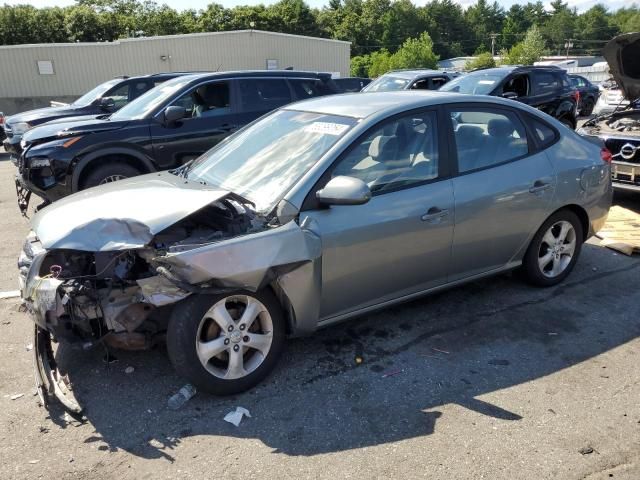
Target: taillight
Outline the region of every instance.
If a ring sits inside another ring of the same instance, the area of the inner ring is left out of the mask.
[[[609,164],[612,162],[612,153],[605,147],[606,148],[602,148],[600,153],[602,161]]]
[[[579,104],[580,100],[580,92],[577,90],[576,90],[573,95],[574,98],[577,104]]]

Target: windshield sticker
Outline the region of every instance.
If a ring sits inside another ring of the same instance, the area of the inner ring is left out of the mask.
[[[481,80],[477,83],[481,84],[488,85],[493,85],[495,82],[495,80]]]
[[[306,126],[304,130],[307,132],[320,133],[329,135],[338,136],[345,132],[350,126],[342,124],[337,123],[325,122],[314,122]]]

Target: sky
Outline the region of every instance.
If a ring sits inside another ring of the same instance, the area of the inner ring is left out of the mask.
[[[168,0],[156,0],[156,2],[161,4],[165,3],[174,8],[179,10],[190,9],[201,9],[206,7],[210,3],[214,2],[219,3],[226,7],[232,7],[237,5],[256,4],[260,3],[269,4],[274,3],[278,0],[180,0],[179,5],[175,4],[179,2]],[[626,3],[632,3],[627,0],[565,0],[571,8],[576,7],[579,12],[583,11],[598,3],[605,4],[611,11],[621,7]],[[62,6],[74,5],[74,0],[6,0],[2,3],[14,4],[29,4],[37,7]],[[327,4],[329,0],[305,0],[312,7],[321,7]],[[497,0],[503,7],[508,8],[515,3],[527,3],[523,1],[509,0]],[[476,0],[455,0],[464,7],[474,4]],[[413,0],[414,5],[424,5],[429,0]],[[542,0],[548,5],[551,2]]]

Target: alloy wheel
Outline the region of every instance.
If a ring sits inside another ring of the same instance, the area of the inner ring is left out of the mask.
[[[572,261],[576,248],[576,233],[572,224],[564,219],[555,223],[547,230],[542,238],[538,255],[538,263],[541,273],[548,278],[554,278],[563,273]]]
[[[256,298],[246,295],[236,295],[224,298],[213,305],[204,315],[197,330],[196,349],[198,357],[203,367],[214,376],[226,380],[230,380],[242,378],[256,370],[264,361],[270,351],[273,339],[273,321],[266,307]]]

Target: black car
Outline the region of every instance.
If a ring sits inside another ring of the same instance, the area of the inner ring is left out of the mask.
[[[372,81],[371,79],[362,77],[346,77],[342,78],[337,78],[333,79],[333,82],[340,93],[352,93],[359,92]]]
[[[578,91],[580,95],[579,110],[580,115],[587,116],[591,115],[598,99],[600,95],[600,91],[598,87],[591,83],[589,80],[582,76],[578,75],[568,75],[572,84]]]
[[[640,53],[640,33],[629,33],[615,37],[604,46],[603,54],[609,65],[610,72],[627,101],[625,104],[614,108],[613,112],[597,115],[586,121],[578,131],[580,135],[596,137],[606,146],[605,155],[610,155],[612,163],[612,181],[614,189],[640,193],[640,72],[638,68],[638,57]]]
[[[444,85],[440,90],[470,94],[480,94],[498,96],[519,101],[532,106],[554,117],[572,129],[576,129],[579,94],[572,84],[566,72],[558,67],[548,66],[506,66],[502,67],[477,70],[459,77]]]
[[[4,127],[5,117],[3,113],[4,112],[0,112],[0,141],[3,141],[6,137],[4,131]]]
[[[24,137],[24,151],[19,159],[16,183],[20,208],[25,213],[31,191],[49,203],[77,191],[100,184],[159,170],[176,168],[199,156],[235,131],[266,113],[288,103],[322,95],[336,93],[330,74],[290,71],[244,71],[211,73],[185,76],[171,80],[145,94],[110,116],[72,122],[47,124],[30,130]]]
[[[451,80],[455,75],[450,73],[436,70],[426,69],[413,69],[411,70],[394,70],[386,73],[377,78],[366,86],[362,91],[365,92],[375,92],[405,90],[436,90]]]
[[[21,149],[20,144],[23,134],[32,128],[41,124],[62,118],[113,113],[122,107],[164,81],[177,77],[181,73],[160,73],[151,75],[131,77],[118,77],[101,84],[85,94],[69,105],[42,108],[24,112],[7,117],[5,122],[4,129],[7,139],[2,143],[6,151],[16,157],[20,154]]]

